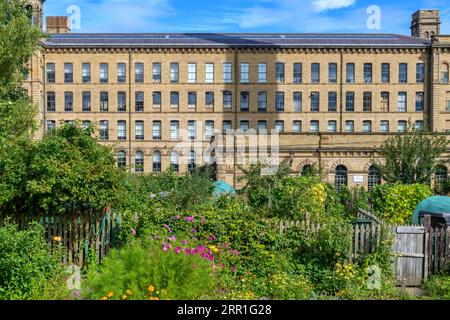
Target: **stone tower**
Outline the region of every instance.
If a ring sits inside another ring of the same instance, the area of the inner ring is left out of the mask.
[[[31,17],[30,17],[33,24],[37,26],[42,30],[43,28],[43,8],[45,0],[28,0],[27,3],[27,9],[29,10]]]
[[[440,34],[440,27],[441,23],[440,18],[440,14],[439,10],[419,10],[412,15],[411,34],[414,37],[429,39],[435,36]]]

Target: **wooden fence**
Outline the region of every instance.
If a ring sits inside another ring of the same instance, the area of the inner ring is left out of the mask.
[[[379,246],[382,240],[382,229],[385,228],[387,238],[392,239],[393,263],[393,270],[395,271],[398,284],[408,286],[420,286],[429,275],[435,274],[449,270],[450,266],[450,228],[431,228],[431,226],[408,225],[402,226],[390,226],[384,223],[376,223],[374,219],[371,224],[355,224],[351,230],[351,249],[347,259],[354,262],[358,257],[363,257],[374,252]],[[280,232],[284,232],[288,229],[294,227],[301,228],[307,235],[312,236],[316,235],[322,226],[309,222],[309,218],[301,221],[281,221],[279,225]]]
[[[38,215],[32,216],[26,215],[4,216],[0,216],[0,226],[7,220],[18,225],[19,231],[27,228],[31,223],[35,222],[44,226],[46,230],[45,232],[46,240],[53,245],[63,244],[63,262],[70,265],[84,266],[89,259],[96,258],[99,262],[105,257],[112,245],[120,226],[120,213],[112,209],[106,210],[86,210],[75,215]]]

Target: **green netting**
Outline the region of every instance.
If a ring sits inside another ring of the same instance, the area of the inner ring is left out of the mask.
[[[438,214],[441,213],[450,213],[450,197],[444,196],[431,196],[420,203],[416,208],[413,214],[412,221],[413,224],[419,224],[419,214],[421,211],[425,211]]]

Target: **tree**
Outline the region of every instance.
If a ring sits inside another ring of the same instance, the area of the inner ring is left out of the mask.
[[[38,212],[69,213],[78,213],[81,208],[103,208],[109,206],[113,206],[122,190],[122,173],[116,166],[112,147],[102,145],[92,136],[93,128],[84,129],[77,123],[73,125],[65,125],[46,134],[41,142],[34,143],[28,150],[27,156],[22,160],[27,172],[26,177],[20,181],[20,185],[12,183],[18,191],[12,199],[2,208],[12,212],[16,211],[32,214]]]
[[[432,175],[436,167],[443,162],[441,158],[442,154],[446,151],[448,144],[447,138],[428,131],[427,129],[423,130],[415,130],[410,123],[407,130],[403,135],[397,135],[386,140],[381,147],[380,152],[381,156],[384,160],[384,163],[376,163],[384,180],[389,183],[413,184],[417,183],[430,185]]]

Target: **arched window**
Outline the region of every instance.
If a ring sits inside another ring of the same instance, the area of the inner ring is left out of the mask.
[[[34,24],[34,9],[32,5],[30,4],[29,3],[26,7],[26,11],[29,19],[32,24]]]
[[[179,155],[177,151],[172,151],[170,157],[170,163],[171,167],[175,172],[179,172]]]
[[[447,182],[448,176],[448,168],[442,165],[437,167],[435,173],[435,177],[434,181],[435,187],[437,193],[442,193],[446,182]]]
[[[303,166],[302,169],[301,175],[304,176],[310,176],[314,175],[314,169],[312,165],[311,164],[307,164]]]
[[[188,154],[188,172],[190,173],[194,172],[194,171],[196,167],[196,155],[195,151],[191,150]]]
[[[335,188],[338,190],[340,190],[344,187],[348,185],[348,169],[344,165],[340,165],[336,167],[335,180]]]
[[[153,154],[153,171],[154,173],[158,173],[161,172],[161,153],[158,151],[154,151]]]
[[[117,160],[118,166],[120,169],[125,169],[126,165],[126,152],[122,150],[118,152],[118,156]]]
[[[370,191],[374,186],[382,184],[381,183],[381,177],[380,173],[378,169],[375,165],[373,165],[369,168],[368,173],[368,190]]]
[[[430,35],[428,31],[426,31],[425,34],[425,38],[428,39],[430,38]]]
[[[135,172],[138,173],[143,173],[144,171],[144,155],[142,151],[137,151],[135,155]]]

